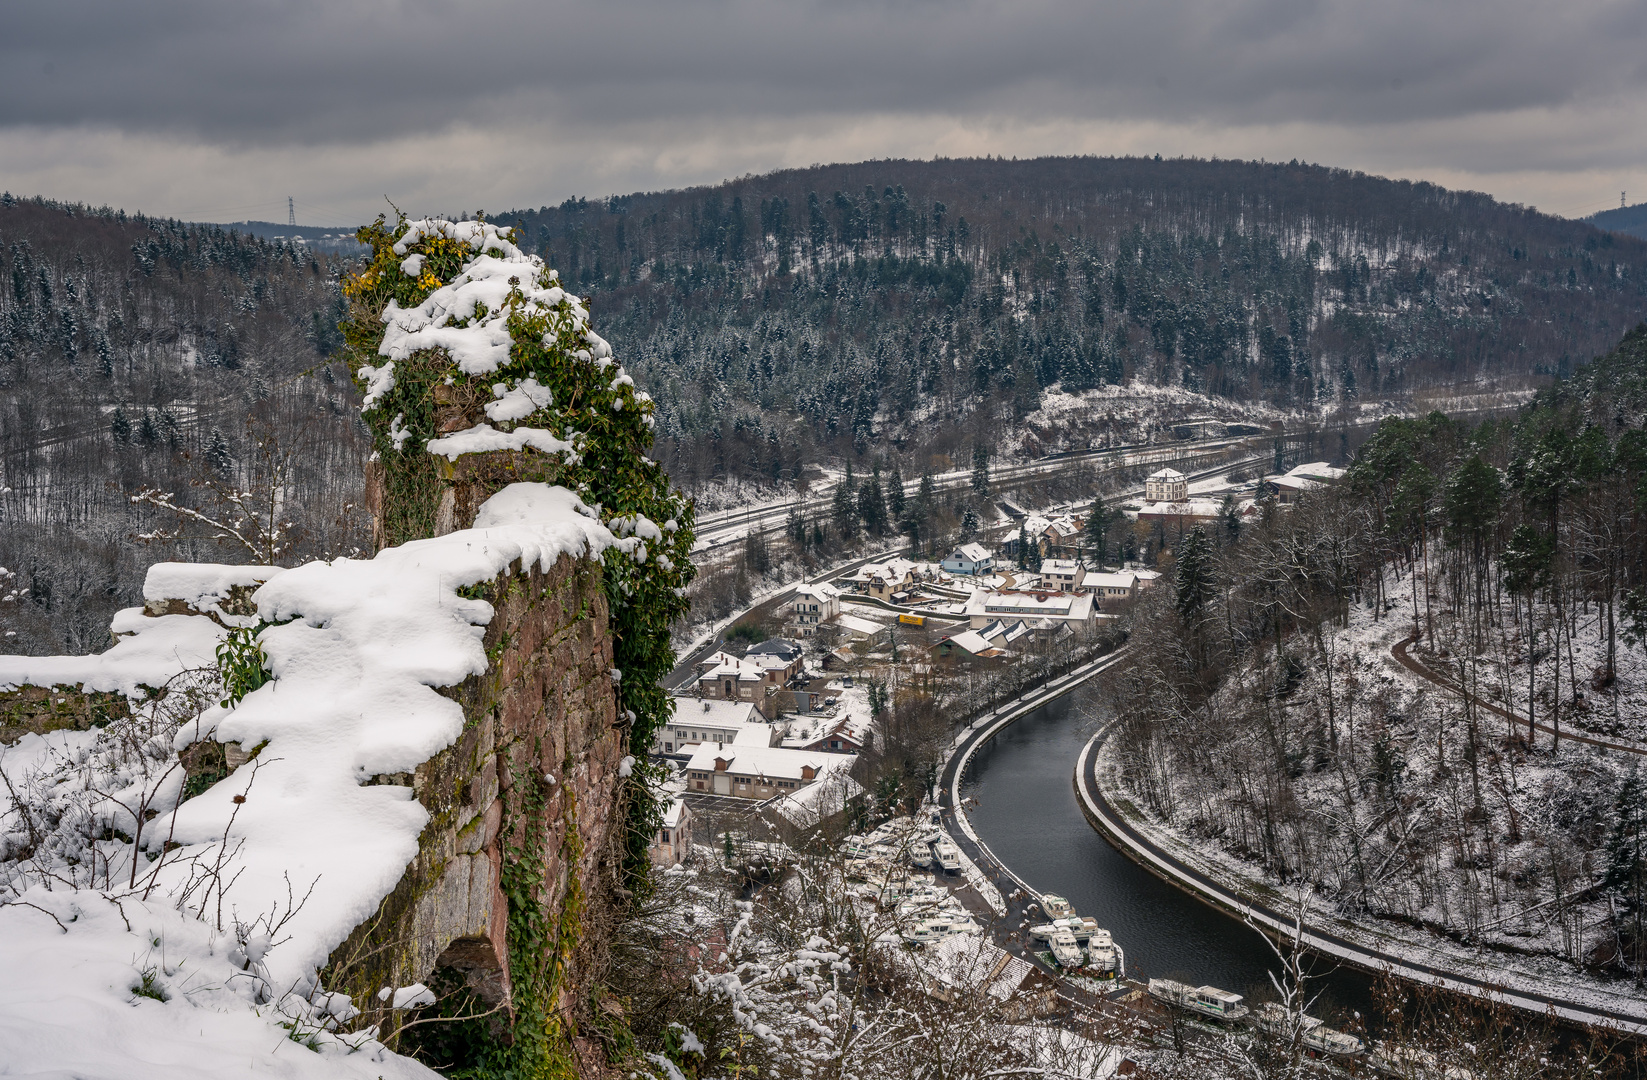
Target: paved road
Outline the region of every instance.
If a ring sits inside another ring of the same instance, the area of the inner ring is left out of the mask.
[[[1647,1032],[1647,1001],[1636,1012],[1607,1008],[1520,987],[1512,991],[1488,980],[1454,972],[1362,945],[1317,927],[1303,927],[1303,943],[1311,949],[1357,967],[1380,974],[1390,972],[1401,977],[1480,997],[1493,997],[1537,1014],[1552,1013],[1568,1021],[1590,1025],[1611,1024],[1638,1035]],[[1100,749],[1114,724],[1102,728],[1084,748],[1076,764],[1075,783],[1085,813],[1096,828],[1142,866],[1216,907],[1278,933],[1292,934],[1291,919],[1264,905],[1249,902],[1164,850],[1126,820],[1101,790],[1096,768]]]
[[[758,607],[777,602],[781,602],[793,594],[793,586],[769,597],[730,621],[727,626],[713,635],[705,642],[682,658],[675,668],[662,680],[666,689],[677,689],[689,681],[695,670],[696,664],[723,646],[726,630],[736,624]],[[808,585],[831,581],[854,572],[861,567],[872,562],[883,561],[894,556],[897,551],[883,551],[859,559],[840,567],[835,568],[807,580]]]

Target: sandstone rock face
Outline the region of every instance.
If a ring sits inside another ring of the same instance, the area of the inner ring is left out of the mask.
[[[419,853],[394,891],[332,956],[323,984],[350,994],[357,1006],[370,1012],[380,988],[429,981],[438,969],[458,975],[483,1002],[509,1007],[508,908],[502,886],[505,859],[535,859],[543,872],[537,902],[556,936],[569,928],[580,943],[571,960],[565,984],[575,987],[596,943],[575,927],[561,928],[563,905],[575,882],[582,892],[581,909],[599,910],[608,900],[622,815],[617,796],[624,735],[618,724],[607,611],[599,562],[563,556],[551,571],[504,575],[482,591],[497,610],[484,638],[492,667],[446,692],[464,707],[466,727],[458,743],[421,765],[414,773],[373,778],[380,783],[409,784],[432,818],[421,836]],[[539,815],[547,834],[529,842],[519,817],[524,784],[548,795]]]

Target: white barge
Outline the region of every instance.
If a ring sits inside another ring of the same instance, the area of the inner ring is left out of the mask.
[[[1306,1014],[1299,1017],[1300,1041],[1305,1048],[1316,1053],[1340,1057],[1353,1057],[1361,1054],[1365,1048],[1363,1042],[1357,1037],[1330,1027],[1318,1018]],[[1285,1035],[1288,1027],[1288,1018],[1284,1009],[1278,1004],[1271,1002],[1259,1006],[1253,1013],[1253,1022],[1256,1027],[1272,1034]]]
[[[1193,987],[1172,980],[1151,978],[1147,989],[1151,996],[1170,1005],[1219,1020],[1237,1020],[1245,1018],[1249,1011],[1243,1003],[1243,996],[1211,986]]]

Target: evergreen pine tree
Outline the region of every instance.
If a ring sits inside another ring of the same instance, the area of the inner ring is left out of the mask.
[[[859,516],[863,522],[866,533],[872,536],[883,536],[887,530],[887,512],[879,472],[878,464],[874,469],[870,480],[861,487],[858,493],[857,505]]]
[[[1647,849],[1647,789],[1638,770],[1632,769],[1619,788],[1614,801],[1614,827],[1607,845],[1607,865],[1603,884],[1619,898],[1632,947],[1626,950],[1638,988],[1647,982],[1647,942],[1644,938],[1644,924],[1647,920]]]
[[[117,405],[111,420],[111,434],[116,444],[125,444],[130,442],[132,434],[132,426],[128,416],[122,406]]]
[[[1110,512],[1100,497],[1095,496],[1092,503],[1084,525],[1087,543],[1093,548],[1097,562],[1101,568],[1107,558],[1107,533],[1111,519]]]
[[[145,409],[138,428],[138,440],[144,447],[152,447],[161,440],[161,432],[153,409]]]
[[[1021,522],[1017,542],[1017,568],[1022,569],[1027,568],[1029,542],[1026,523]]]
[[[969,540],[976,535],[979,529],[980,523],[977,513],[973,508],[969,507],[963,512],[960,528],[961,535],[963,539]]]
[[[832,500],[832,523],[837,535],[844,541],[849,542],[856,538],[858,530],[858,514],[849,484],[844,481],[836,486]]]
[[[972,472],[971,483],[973,491],[981,497],[986,497],[990,494],[989,452],[986,446],[980,442],[974,445],[972,456]]]
[[[1238,540],[1241,528],[1241,521],[1233,495],[1226,494],[1220,510],[1220,520],[1224,535],[1224,543],[1233,544]]]
[[[886,492],[887,510],[894,521],[902,521],[905,514],[906,504],[903,480],[899,466],[894,462]]]
[[[233,460],[228,442],[221,430],[213,426],[210,433],[205,456],[208,466],[221,477],[227,477],[232,470]]]
[[[1216,582],[1212,557],[1211,543],[1200,526],[1196,526],[1180,543],[1175,568],[1175,608],[1187,620],[1195,620],[1216,593]]]

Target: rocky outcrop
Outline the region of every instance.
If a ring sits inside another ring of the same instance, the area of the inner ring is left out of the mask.
[[[465,728],[459,742],[419,766],[414,774],[376,777],[376,783],[409,784],[430,815],[415,861],[375,914],[333,953],[322,984],[346,993],[370,1015],[381,987],[419,983],[463,984],[485,1005],[513,1008],[506,863],[527,861],[534,900],[553,940],[576,942],[561,977],[564,985],[577,985],[597,946],[578,926],[590,908],[604,907],[610,886],[615,835],[623,820],[616,799],[623,747],[613,687],[611,645],[599,563],[563,556],[550,572],[510,573],[485,586],[483,596],[497,608],[484,639],[491,665],[487,672],[445,692],[464,706]],[[561,1007],[576,995],[562,994]]]
[[[127,698],[117,693],[83,692],[78,686],[51,686],[24,686],[0,691],[0,745],[12,744],[28,733],[44,734],[58,730],[84,730],[130,714]]]

